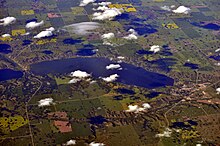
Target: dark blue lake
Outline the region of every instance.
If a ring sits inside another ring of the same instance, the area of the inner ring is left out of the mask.
[[[4,81],[12,79],[17,79],[22,77],[23,76],[23,72],[19,71],[15,71],[10,69],[0,69],[0,81]]]
[[[136,93],[132,90],[124,88],[119,88],[116,90],[118,93],[125,94],[131,94],[132,95]]]
[[[11,53],[13,51],[9,48],[11,48],[11,46],[7,44],[0,44],[0,53],[7,54]]]
[[[220,55],[215,55],[213,56],[208,57],[215,60],[217,61],[220,61]]]
[[[45,50],[41,52],[45,54],[47,55],[49,55],[53,54],[53,52],[49,50]]]
[[[169,72],[172,68],[171,67],[176,64],[176,59],[172,58],[162,58],[160,59],[159,59],[151,61],[147,61],[147,62],[152,64],[157,65],[157,67],[161,70],[166,71],[164,72]]]
[[[145,95],[146,97],[152,99],[150,98],[154,98],[160,95],[162,93],[160,92],[152,92],[150,93]]]
[[[199,67],[199,65],[197,64],[187,62],[183,65],[186,67],[188,67],[192,69],[198,69]]]
[[[63,42],[65,44],[73,45],[76,44],[83,42],[83,40],[79,39],[78,39],[66,38],[68,39],[64,39]]]
[[[204,25],[202,21],[201,23],[191,23],[192,25],[206,29],[218,31],[216,30],[220,30],[220,26],[216,24],[212,23],[209,23]]]
[[[33,42],[30,40],[23,40],[23,41],[22,45],[25,46],[31,44]]]
[[[106,67],[108,65],[117,62],[113,62],[108,59],[102,58],[83,58],[79,57],[81,58],[61,59],[62,60],[47,61],[35,64],[32,64],[30,68],[32,73],[40,75],[46,75],[50,73],[53,74],[63,74],[78,70],[85,71],[88,73],[91,73],[94,78],[104,77],[108,77],[113,74],[119,74],[119,78],[115,81],[125,84],[138,86],[148,88],[154,88],[168,86],[172,86],[174,82],[174,80],[173,79],[161,74],[147,71],[144,69],[130,64],[124,63],[120,63],[120,64],[123,69],[121,70],[107,70]]]
[[[107,122],[107,118],[106,120],[103,116],[97,116],[89,118],[89,123],[92,124],[96,124],[94,125],[100,124],[104,124],[102,123]]]

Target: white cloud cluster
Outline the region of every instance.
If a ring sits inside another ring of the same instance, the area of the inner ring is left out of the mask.
[[[2,19],[0,19],[0,25],[6,26],[12,24],[16,22],[16,18],[14,17],[6,17]]]
[[[89,145],[90,146],[104,146],[106,144],[100,143],[91,142]]]
[[[98,3],[98,5],[105,6],[112,4],[111,2],[102,2]]]
[[[121,69],[121,65],[119,64],[111,64],[107,66],[106,67],[107,70],[116,69]]]
[[[92,3],[96,1],[97,0],[83,0],[81,1],[79,6],[85,6],[89,4],[90,3]]]
[[[163,10],[167,11],[171,11],[171,8],[170,7],[165,5],[166,6],[163,6],[159,7]]]
[[[107,82],[111,82],[116,81],[119,76],[118,74],[114,74],[112,75],[108,76],[110,77],[103,77],[102,79]]]
[[[189,13],[191,9],[187,7],[183,6],[179,6],[177,9],[173,10],[172,11],[172,12],[177,13],[188,14]]]
[[[102,12],[95,12],[93,15],[93,20],[111,20],[115,17],[122,14],[123,13],[119,10],[121,9],[113,8],[108,8],[104,6],[102,9],[103,9]]]
[[[4,34],[0,36],[4,38],[7,37],[11,37],[11,35],[9,34]]]
[[[170,128],[166,128],[164,132],[159,134],[156,134],[156,137],[170,137],[172,133],[172,130]]]
[[[216,54],[218,52],[220,52],[220,48],[215,50]]]
[[[110,39],[115,37],[114,33],[106,33],[108,34],[104,34],[100,37],[103,39]]]
[[[128,107],[129,109],[125,111],[128,112],[133,112],[138,113],[146,110],[147,109],[151,108],[151,107],[148,103],[144,103],[144,105],[143,103],[141,107],[137,105],[128,105]]]
[[[138,35],[136,31],[133,29],[129,29],[129,32],[132,34],[128,34],[130,35],[124,37],[125,39],[130,40],[134,40],[138,38],[137,35]]]
[[[64,25],[64,29],[68,30],[70,32],[80,35],[86,35],[92,33],[92,30],[94,30],[100,27],[100,24],[96,22],[83,22],[81,23],[77,23],[65,26]]]
[[[53,31],[56,30],[52,27],[49,28],[44,31],[41,31],[40,33],[33,37],[38,39],[41,38],[48,37],[53,35]]]
[[[151,46],[151,47],[149,51],[156,53],[159,52],[161,47],[158,45],[155,45]]]
[[[89,73],[83,71],[78,70],[76,71],[72,72],[71,71],[70,76],[74,78],[72,79],[67,83],[76,83],[80,81],[85,78],[87,78],[91,76],[91,74],[87,74]]]
[[[48,106],[52,104],[53,104],[53,99],[51,98],[47,98],[43,99],[40,99],[42,100],[38,101],[39,104],[38,105],[39,107]]]
[[[216,90],[218,95],[219,93],[220,95],[220,88],[218,88]]]
[[[71,145],[75,145],[76,144],[76,140],[70,140],[68,141],[67,141],[65,145],[68,145],[66,146]]]
[[[42,21],[38,22],[33,21],[28,23],[27,23],[25,27],[28,29],[34,29],[43,25],[44,23],[43,19]]]

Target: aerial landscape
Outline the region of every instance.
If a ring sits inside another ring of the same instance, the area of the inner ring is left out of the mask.
[[[214,0],[17,0],[0,0],[0,127],[0,146],[64,146],[68,145],[81,146],[220,146],[220,0]]]

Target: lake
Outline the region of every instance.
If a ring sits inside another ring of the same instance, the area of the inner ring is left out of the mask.
[[[23,72],[19,71],[17,71],[10,69],[0,69],[0,81],[4,81],[8,80],[21,78],[23,76]]]
[[[119,78],[115,81],[125,84],[138,86],[151,89],[154,88],[168,86],[172,86],[174,82],[174,80],[173,79],[166,76],[158,73],[150,72],[140,67],[137,67],[133,65],[125,63],[124,62],[120,63],[122,70],[108,70],[107,71],[106,66],[110,64],[115,64],[117,63],[109,60],[110,59],[102,58],[80,58],[82,57],[77,58],[65,59],[49,61],[41,62],[36,64],[32,64],[30,67],[31,72],[38,75],[57,74],[64,74],[72,72],[77,70],[86,71],[87,73],[91,73],[94,78],[105,77],[107,77],[113,74],[119,74]]]

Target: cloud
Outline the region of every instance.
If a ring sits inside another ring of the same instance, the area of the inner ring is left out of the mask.
[[[11,35],[9,34],[4,34],[0,37],[6,38],[4,37],[11,37]]]
[[[100,143],[91,142],[89,145],[90,146],[104,146],[106,144]]]
[[[107,70],[116,69],[120,69],[121,67],[121,65],[119,64],[111,64],[107,66],[106,67]]]
[[[151,46],[151,47],[149,51],[156,53],[160,51],[160,46],[158,45],[155,45]]]
[[[44,31],[41,31],[40,33],[35,36],[33,37],[35,38],[39,38],[37,39],[41,38],[48,37],[53,35],[53,31],[56,30],[52,27],[49,28]]]
[[[38,101],[39,104],[38,105],[39,107],[48,106],[52,104],[53,104],[53,99],[51,98],[47,98],[43,99],[40,99],[42,100]]]
[[[115,17],[122,14],[122,13],[119,9],[115,8],[109,8],[107,9],[102,12],[95,12],[93,15],[93,20],[111,20]]]
[[[127,35],[129,36],[122,37],[128,40],[131,40],[138,39],[137,35],[138,35],[136,31],[133,29],[129,29],[128,31],[132,34]]]
[[[220,95],[220,88],[218,88],[216,90],[218,95],[219,93]]]
[[[32,29],[42,26],[44,23],[43,19],[42,21],[38,22],[33,21],[28,23],[27,23],[25,27],[28,29]]]
[[[85,6],[89,4],[90,3],[92,3],[96,1],[97,0],[83,0],[81,1],[79,6]]]
[[[12,24],[16,22],[16,18],[14,17],[5,17],[7,18],[0,19],[0,25],[6,26]]]
[[[220,52],[220,48],[215,50],[216,54],[218,52]]]
[[[189,13],[191,9],[184,6],[180,6],[175,10],[171,10],[175,13],[179,13],[188,14]]]
[[[86,72],[78,70],[77,71],[71,72],[70,75],[71,77],[82,78],[86,78],[92,76]]]
[[[71,140],[67,141],[65,145],[75,145],[76,144],[76,140]]]
[[[100,37],[103,39],[110,39],[115,37],[114,33],[106,33],[108,34],[104,34]]]
[[[107,77],[102,78],[103,80],[107,82],[111,82],[116,81],[119,76],[118,74],[112,74],[114,75],[109,75],[111,76]]]
[[[164,132],[159,134],[156,134],[156,137],[170,137],[172,133],[172,130],[170,128],[166,128]]]
[[[93,10],[97,11],[95,10],[100,11],[104,11],[110,8],[106,7],[108,6],[102,5],[104,6],[100,6],[96,9],[94,8]]]
[[[133,112],[138,113],[146,110],[152,107],[147,103],[143,103],[141,107],[137,105],[128,105],[128,107],[129,109],[125,111],[128,112]]]
[[[72,79],[67,83],[72,84],[73,84],[78,82],[82,80],[78,78],[74,78]]]
[[[196,146],[202,146],[202,144],[196,144]]]
[[[94,30],[100,27],[100,24],[96,22],[83,22],[81,23],[77,23],[65,26],[64,25],[64,29],[66,29],[70,32],[80,35],[86,35],[92,33],[92,30]]]
[[[167,11],[171,11],[171,8],[168,6],[161,6],[160,8],[163,10]]]
[[[98,5],[105,6],[112,4],[111,2],[102,2],[98,3]]]
[[[121,56],[116,57],[119,59],[125,59],[125,57]]]

